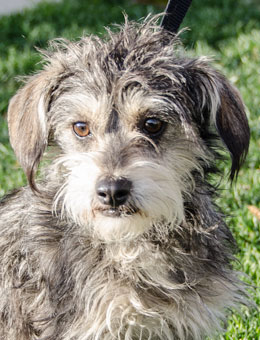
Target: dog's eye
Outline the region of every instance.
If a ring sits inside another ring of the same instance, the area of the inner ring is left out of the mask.
[[[156,118],[148,118],[144,121],[143,128],[144,132],[148,133],[150,135],[155,136],[161,132],[164,126],[164,122]]]
[[[88,123],[82,122],[77,122],[73,124],[73,129],[76,135],[80,137],[85,137],[89,135],[90,134],[90,130],[88,125],[86,124]]]

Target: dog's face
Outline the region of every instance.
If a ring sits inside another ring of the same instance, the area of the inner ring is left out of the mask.
[[[164,222],[175,224],[183,221],[183,194],[190,191],[191,175],[192,170],[200,168],[196,159],[202,152],[188,145],[180,120],[173,114],[169,115],[169,106],[166,100],[155,94],[151,95],[142,90],[141,86],[125,89],[123,77],[120,77],[123,87],[118,86],[115,95],[109,95],[105,88],[91,97],[83,88],[76,88],[76,93],[62,94],[54,105],[51,124],[54,128],[54,138],[63,150],[64,155],[59,159],[58,164],[61,168],[65,168],[66,181],[58,193],[55,202],[56,206],[62,205],[63,212],[69,213],[73,220],[83,226],[89,225],[99,237],[103,238],[107,241],[111,239],[119,240],[134,237],[147,230],[152,224]]]
[[[53,201],[53,210],[81,226],[103,241],[107,242],[134,238],[149,231],[151,227],[165,225],[169,227],[181,224],[185,219],[185,201],[190,200],[198,179],[201,183],[214,162],[215,152],[212,143],[212,128],[216,130],[232,156],[231,178],[235,176],[248,149],[249,131],[243,104],[237,91],[217,72],[210,67],[204,58],[192,59],[180,57],[173,47],[176,43],[177,38],[147,22],[136,27],[127,23],[118,34],[112,34],[107,42],[92,38],[85,38],[78,42],[57,44],[43,71],[31,78],[12,100],[9,109],[9,125],[11,142],[16,154],[28,177],[30,185],[35,189],[34,176],[37,166],[46,147],[50,141],[58,145],[60,151],[51,167],[49,177],[50,185],[57,191]]]

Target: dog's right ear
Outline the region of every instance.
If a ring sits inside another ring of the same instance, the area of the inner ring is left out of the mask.
[[[24,170],[28,180],[29,184],[33,190],[37,191],[34,179],[35,173],[43,153],[48,142],[48,124],[46,114],[50,100],[52,84],[54,78],[50,71],[45,70],[33,76],[32,76],[26,85],[18,91],[18,93],[11,99],[8,110],[8,122],[10,141],[19,162]]]

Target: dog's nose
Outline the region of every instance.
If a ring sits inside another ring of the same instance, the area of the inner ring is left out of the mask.
[[[96,192],[99,200],[102,204],[109,205],[112,207],[117,207],[124,204],[126,202],[131,190],[132,184],[128,179],[120,177],[121,178],[106,178],[99,181],[96,186]]]

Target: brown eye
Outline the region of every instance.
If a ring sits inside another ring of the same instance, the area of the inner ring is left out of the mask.
[[[80,137],[85,137],[89,135],[90,134],[90,130],[88,125],[86,124],[88,123],[82,122],[77,122],[73,124],[73,129],[76,135]]]
[[[151,135],[156,135],[158,134],[162,131],[164,124],[165,123],[156,118],[147,118],[144,122],[143,128],[144,132],[145,132]]]

